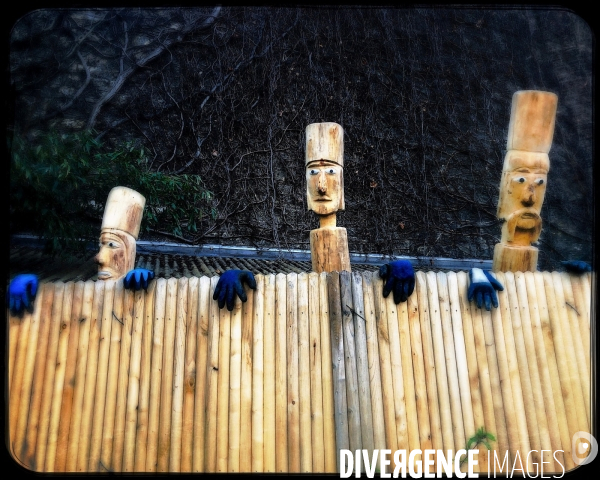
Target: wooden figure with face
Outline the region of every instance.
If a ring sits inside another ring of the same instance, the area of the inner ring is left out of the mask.
[[[116,280],[121,278],[135,267],[136,241],[138,236],[145,203],[145,197],[133,190],[126,187],[115,187],[110,191],[104,211],[99,244],[99,251],[95,257],[95,261],[98,265],[98,280]]]
[[[305,160],[308,209],[313,211],[319,216],[320,228],[311,231],[310,236],[312,265],[315,272],[350,270],[350,264],[346,228],[336,227],[336,211],[345,209],[343,181],[344,152],[343,147],[343,129],[338,123],[326,122],[310,124],[306,128],[306,151]]]
[[[541,210],[545,193],[549,168],[549,152],[553,137],[558,96],[550,92],[534,91],[518,91],[513,96],[506,153],[501,180],[497,216],[503,221],[501,241],[494,249],[493,271],[537,271],[538,249],[530,244],[538,241],[542,228]]]

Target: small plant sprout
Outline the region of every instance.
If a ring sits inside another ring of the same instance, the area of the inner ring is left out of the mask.
[[[480,427],[472,437],[468,439],[465,449],[467,450],[473,449],[481,444],[485,445],[488,450],[492,450],[491,449],[490,441],[496,441],[495,437],[492,433],[485,431],[484,427]],[[465,454],[459,463],[461,467],[469,456]]]

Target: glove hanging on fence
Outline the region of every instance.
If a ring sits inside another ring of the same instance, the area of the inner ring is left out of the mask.
[[[567,271],[573,273],[577,274],[581,274],[592,271],[592,267],[587,262],[581,261],[571,260],[573,261],[565,261],[561,262]]]
[[[492,304],[496,309],[498,306],[498,300],[496,290],[504,291],[504,288],[500,282],[493,277],[490,273],[479,268],[472,268],[469,273],[470,284],[468,290],[468,300],[471,301],[475,300],[478,308],[485,306],[486,310],[490,311]]]
[[[415,284],[415,274],[411,263],[407,260],[396,260],[380,267],[379,271],[379,275],[385,282],[383,289],[383,295],[385,299],[393,290],[393,296],[395,304],[406,301],[413,291]]]
[[[233,311],[236,293],[243,303],[247,301],[247,296],[242,283],[246,283],[252,290],[256,289],[256,282],[252,272],[245,270],[228,270],[222,274],[218,282],[213,295],[213,300],[218,300],[218,304],[219,308],[223,308],[226,304],[229,311]]]
[[[13,315],[20,315],[25,309],[32,310],[35,298],[38,288],[38,279],[36,275],[32,274],[19,274],[10,283],[8,289],[7,302],[10,310]]]
[[[153,271],[141,268],[137,268],[132,270],[127,273],[124,279],[124,288],[132,290],[138,290],[142,289],[147,290],[149,282],[155,278],[155,274]]]

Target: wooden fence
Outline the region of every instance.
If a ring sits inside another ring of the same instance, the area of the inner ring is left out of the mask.
[[[544,473],[573,469],[571,438],[576,431],[591,432],[590,275],[578,276],[555,272],[497,274],[506,289],[499,293],[500,307],[488,312],[466,302],[467,272],[418,272],[414,294],[398,306],[381,296],[382,282],[373,272],[257,275],[257,290],[231,312],[219,309],[211,296],[219,277],[156,279],[145,293],[122,290],[122,282],[43,283],[36,299],[34,313],[9,318],[8,353],[9,444],[13,455],[25,467],[38,472],[168,472],[339,472],[339,449],[406,449],[460,450],[480,426],[496,436],[489,453],[481,444],[476,471],[485,471],[506,458],[503,472],[517,464],[532,472],[544,461]]]

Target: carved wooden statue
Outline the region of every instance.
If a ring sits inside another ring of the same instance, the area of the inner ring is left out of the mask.
[[[318,273],[343,270],[350,271],[350,262],[346,228],[336,227],[336,212],[345,208],[344,198],[343,177],[344,156],[343,145],[343,129],[339,124],[328,122],[311,124],[306,127],[306,150],[305,163],[306,169],[308,209],[313,211],[319,216],[320,228],[312,230],[310,234],[310,242],[312,265],[313,270]]]
[[[501,242],[496,245],[494,250],[493,271],[537,271],[538,249],[530,244],[537,241],[541,233],[542,223],[540,213],[545,194],[549,162],[548,153],[551,147],[554,130],[558,97],[553,93],[541,91],[517,91],[513,96],[507,144],[507,151],[504,162],[500,188],[497,216],[503,220]]]
[[[100,240],[100,249],[95,258],[98,265],[98,280],[118,279],[126,275],[130,270],[134,269],[136,253],[136,242],[139,232],[146,198],[136,191],[126,187],[119,186],[112,189],[109,194],[105,207],[101,229]]]

